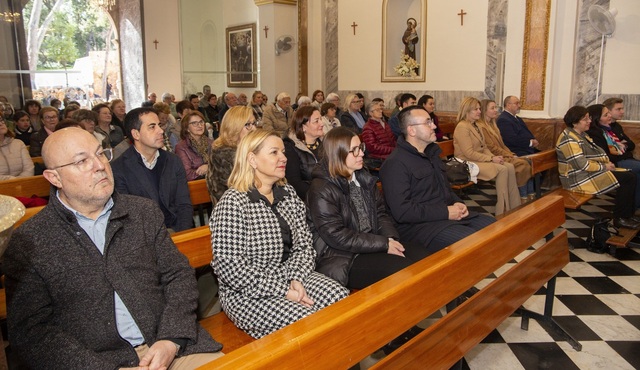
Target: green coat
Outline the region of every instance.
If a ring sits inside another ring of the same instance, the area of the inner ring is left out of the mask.
[[[558,160],[558,168],[561,182],[563,187],[568,190],[581,193],[596,195],[604,194],[620,186],[611,171],[606,170],[606,164],[609,160],[606,154],[601,148],[594,144],[591,138],[585,133],[580,134],[574,130],[566,128],[557,140],[556,149]]]

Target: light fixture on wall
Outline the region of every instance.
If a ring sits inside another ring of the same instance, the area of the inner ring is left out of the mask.
[[[107,11],[110,11],[114,6],[115,8],[116,0],[91,0],[91,1],[94,5],[99,7]]]
[[[15,23],[19,22],[21,18],[21,14],[17,12],[0,12],[0,20],[5,21],[3,22]]]

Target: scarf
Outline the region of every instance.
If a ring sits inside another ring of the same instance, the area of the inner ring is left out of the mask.
[[[189,144],[199,155],[203,160],[204,164],[209,164],[209,156],[208,154],[210,145],[209,144],[208,138],[205,134],[201,136],[200,140],[196,141],[194,137],[190,135],[189,138]]]
[[[601,126],[604,130],[604,136],[607,142],[609,150],[612,155],[621,155],[625,153],[626,149],[624,145],[617,136],[612,130],[611,127]]]

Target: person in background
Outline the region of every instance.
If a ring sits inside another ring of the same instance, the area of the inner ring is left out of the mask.
[[[126,114],[126,107],[124,101],[120,99],[113,99],[110,104],[110,108],[113,114],[112,119],[111,125],[119,127],[124,133],[124,118]]]
[[[282,92],[276,96],[276,102],[268,105],[263,111],[263,129],[272,130],[284,137],[288,134],[289,128],[294,115],[294,112],[291,106],[291,98],[289,94],[285,92]]]
[[[157,99],[157,94],[154,92],[150,92],[147,97],[151,104],[155,104]]]
[[[435,99],[430,95],[424,95],[420,97],[417,103],[418,105],[423,107],[427,111],[431,117],[436,127],[436,131],[437,141],[449,140],[449,137],[445,135],[439,127],[439,120],[435,112]]]
[[[301,199],[306,199],[306,195],[312,178],[312,171],[318,162],[320,154],[322,151],[323,124],[320,113],[315,107],[307,106],[297,110],[293,118],[289,132],[287,136],[284,140],[285,154],[287,158],[286,171],[286,179],[293,187]]]
[[[31,125],[30,117],[26,112],[22,111],[18,111],[14,114],[13,119],[15,123],[14,130],[15,138],[21,141],[26,145],[30,145],[30,138],[34,131]]]
[[[199,110],[200,99],[197,94],[190,94],[188,99],[192,106],[191,109],[196,111],[200,111]]]
[[[230,109],[225,116],[221,128],[220,135],[212,144],[209,156],[209,164],[206,176],[207,187],[213,204],[217,203],[228,188],[227,183],[232,170],[237,147],[240,141],[250,132],[256,129],[256,120],[254,115],[252,109],[246,106],[237,106]]]
[[[324,101],[324,92],[321,90],[317,90],[313,92],[312,97],[312,105],[314,105],[317,109],[321,110],[321,107]]]
[[[238,99],[235,94],[231,92],[227,92],[223,97],[224,106],[219,110],[219,114],[218,121],[222,122],[224,116],[227,110],[237,105],[238,105]]]
[[[108,105],[104,103],[102,103],[93,107],[92,110],[98,114],[98,126],[96,126],[95,131],[103,135],[107,138],[109,143],[109,147],[113,148],[117,146],[120,142],[124,140],[124,134],[122,130],[119,126],[112,125],[112,113]]]
[[[209,154],[210,148],[212,141],[206,134],[204,116],[198,111],[192,111],[183,117],[181,124],[182,129],[180,135],[182,140],[175,146],[175,152],[180,159],[185,169],[187,181],[204,178],[208,170]]]
[[[246,106],[248,103],[248,99],[246,94],[244,93],[240,93],[238,96],[238,104]]]
[[[573,106],[568,110],[563,119],[567,127],[561,134],[556,143],[556,150],[558,161],[558,170],[563,188],[574,192],[595,195],[604,194],[616,189],[615,200],[613,211],[613,222],[616,227],[622,227],[634,229],[640,229],[640,220],[633,215],[636,209],[634,205],[636,184],[636,177],[631,171],[623,170],[616,170],[615,166],[609,159],[604,150],[595,144],[587,132],[591,124],[591,118],[587,109],[582,106]],[[604,253],[605,251],[593,250],[598,253]]]
[[[366,122],[364,115],[360,111],[361,103],[361,99],[355,94],[349,94],[345,99],[343,107],[343,113],[339,118],[342,126],[346,127],[358,134],[360,134]]]
[[[40,110],[43,108],[40,102],[36,100],[27,100],[24,105],[23,110],[29,114],[32,127],[33,127],[34,131],[39,131],[42,127],[42,123],[40,115]]]
[[[164,141],[164,145],[163,149],[173,153],[176,146],[180,140],[169,128],[171,124],[170,119],[171,115],[169,106],[163,102],[159,102],[154,104],[153,108],[155,109],[158,115],[160,126],[164,132],[163,131]]]
[[[360,101],[360,112],[366,120],[367,118],[368,120],[368,116],[365,108],[366,104],[363,93],[356,93]]]
[[[216,94],[209,94],[206,103],[207,103],[205,107],[201,107],[206,121],[210,123],[218,122],[219,111],[218,108],[218,100]]]
[[[414,94],[406,93],[401,95],[399,102],[400,104],[400,110],[404,109],[408,107],[416,105],[416,98]],[[391,130],[397,139],[401,133],[399,126],[399,120],[397,115],[392,115],[388,122],[390,126]]]
[[[210,225],[213,254],[212,266],[220,284],[219,292],[222,308],[236,326],[255,338],[263,337],[346,297],[350,292],[336,281],[314,271],[315,251],[312,244],[312,236],[306,221],[306,206],[285,179],[286,158],[283,141],[276,132],[265,130],[255,130],[247,135],[239,144],[233,169],[228,182],[229,187],[216,206],[210,219]]]
[[[75,111],[73,115],[73,120],[82,124],[85,130],[92,134],[101,144],[103,148],[110,148],[110,143],[105,135],[95,130],[99,119],[98,115],[95,111],[84,109],[80,109]]]
[[[363,142],[366,146],[366,159],[367,167],[371,169],[380,168],[384,160],[389,156],[396,146],[396,139],[391,130],[390,126],[383,121],[382,116],[382,109],[379,103],[371,102],[367,107],[368,114],[369,118],[362,131],[361,137]]]
[[[34,164],[30,157],[25,144],[20,140],[14,139],[14,133],[8,129],[4,117],[0,114],[0,180],[6,180],[18,177],[26,177],[34,175]]]
[[[66,105],[61,114],[61,119],[71,119],[73,115],[73,113],[79,109],[81,109],[79,104],[75,104],[71,102],[67,105]]]
[[[387,123],[389,121],[389,117],[385,115],[384,111],[385,109],[385,103],[383,99],[381,98],[375,98],[370,102],[379,104],[380,108],[381,108],[383,113],[382,118],[383,122]]]
[[[521,104],[519,98],[515,96],[507,96],[504,100],[504,109],[497,120],[497,125],[501,133],[505,145],[513,152],[520,156],[536,153],[539,143],[521,118],[516,115],[520,112]]]
[[[298,109],[305,106],[311,106],[312,104],[312,99],[307,96],[302,95],[302,96],[299,97],[297,101],[297,108],[295,109]]]
[[[15,129],[14,115],[15,113],[14,107],[9,103],[7,102],[0,102],[0,114],[4,119],[6,124],[10,131],[14,131]]]
[[[48,136],[54,132],[55,128],[59,121],[57,108],[49,107],[40,108],[40,116],[39,120],[44,123],[41,128],[30,136],[30,140],[29,153],[31,157],[37,157],[41,156],[42,145],[43,145]]]
[[[261,120],[262,122],[263,112],[263,95],[261,91],[257,90],[252,94],[252,96],[251,107],[254,113],[254,115],[257,121],[259,126],[261,126],[262,125]]]
[[[337,110],[336,106],[332,103],[324,103],[321,107],[320,112],[322,116],[323,128],[324,134],[328,133],[331,129],[336,127],[341,126],[339,119],[336,116]]]
[[[341,101],[339,95],[335,93],[329,93],[326,99],[326,103],[331,103],[335,105],[336,107],[336,117],[340,118],[340,117],[342,113],[341,105]]]

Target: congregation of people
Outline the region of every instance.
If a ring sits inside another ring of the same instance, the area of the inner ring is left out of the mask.
[[[226,92],[219,97],[205,84],[203,91],[176,102],[174,95],[150,93],[140,107],[127,111],[124,101],[117,99],[85,109],[70,100],[62,110],[31,99],[17,112],[7,101],[0,101],[0,180],[41,174],[52,184],[48,205],[16,230],[5,256],[9,338],[20,358],[34,368],[126,368],[162,366],[178,369],[194,368],[221,356],[223,347],[196,322],[197,282],[188,262],[172,244],[170,234],[195,227],[188,181],[205,180],[213,206],[209,224],[213,257],[211,266],[218,280],[221,309],[238,328],[259,339],[348,296],[350,289],[363,289],[496,222],[495,218],[535,198],[530,164],[524,157],[538,151],[539,142],[518,115],[521,103],[516,96],[505,97],[501,113],[497,101],[467,97],[460,102],[453,134],[441,131],[433,95],[397,94],[391,112],[380,97],[367,102],[362,94],[339,95],[316,90],[309,96],[278,93],[271,103],[261,90],[249,95]],[[640,219],[634,215],[640,204],[640,161],[633,158],[634,142],[622,131],[623,100],[610,99],[599,105],[569,108],[564,118],[567,127],[556,141],[560,180],[566,190],[598,195],[617,189],[613,214],[616,226],[640,229]],[[471,211],[449,182],[438,142],[452,140],[455,158],[476,164],[478,180],[494,185],[496,202],[493,215]],[[36,169],[31,157],[42,157],[44,167]],[[398,337],[405,343],[416,332]]]

